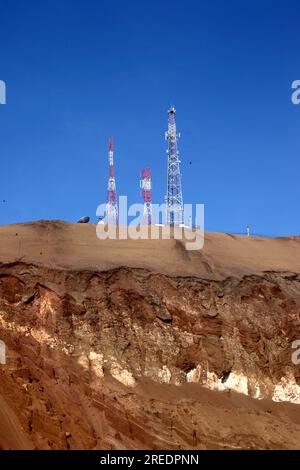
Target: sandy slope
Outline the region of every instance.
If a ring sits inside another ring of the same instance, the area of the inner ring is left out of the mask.
[[[4,398],[0,394],[0,448],[7,449],[13,449],[17,450],[26,449],[33,449],[34,447],[30,440],[28,436],[25,432],[16,414],[13,410],[7,403]]]
[[[242,275],[250,273],[260,273],[264,271],[285,271],[300,272],[300,237],[278,238],[269,239],[265,238],[235,236],[222,233],[205,233],[204,249],[197,251],[186,251],[183,242],[174,240],[99,240],[96,235],[96,226],[92,224],[85,225],[54,221],[50,222],[42,221],[34,223],[20,224],[0,227],[0,262],[10,262],[18,260],[29,263],[40,264],[48,267],[77,270],[87,269],[100,271],[122,266],[145,268],[157,272],[175,275],[193,275],[214,279],[218,279],[232,275]]]

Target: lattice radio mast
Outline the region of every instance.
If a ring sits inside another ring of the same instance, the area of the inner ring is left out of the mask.
[[[182,197],[181,178],[179,154],[177,147],[177,140],[180,136],[176,131],[175,115],[176,111],[174,107],[171,107],[168,111],[168,130],[165,135],[166,139],[168,142],[168,172],[167,181],[166,208],[166,224],[172,226],[178,226],[183,223],[184,219],[183,199]]]

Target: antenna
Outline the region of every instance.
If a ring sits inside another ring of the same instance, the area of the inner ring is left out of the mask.
[[[166,224],[172,226],[178,226],[183,224],[184,216],[183,201],[182,194],[180,165],[179,154],[177,146],[177,140],[179,136],[176,131],[175,115],[176,111],[174,107],[171,107],[168,111],[168,130],[165,134],[166,139],[168,142],[168,164],[167,187],[167,193],[165,197],[166,205]]]
[[[108,155],[109,163],[109,174],[107,192],[106,216],[106,223],[112,225],[117,225],[118,221],[118,210],[117,206],[116,185],[114,173],[114,157],[113,144],[113,140],[111,137],[109,140],[109,151]]]
[[[146,225],[151,225],[152,221],[152,186],[151,179],[152,173],[150,168],[144,168],[141,172],[140,181],[141,193],[144,203],[143,219],[143,223]]]

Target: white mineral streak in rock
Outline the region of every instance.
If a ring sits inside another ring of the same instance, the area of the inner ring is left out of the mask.
[[[226,380],[223,385],[224,385],[226,389],[230,389],[243,394],[248,395],[248,381],[247,377],[242,374],[237,374],[233,372],[231,372]]]
[[[110,369],[111,374],[114,378],[128,387],[134,387],[136,383],[136,382],[131,372],[126,369],[123,369],[117,362],[113,362]]]
[[[255,388],[254,394],[253,397],[255,399],[261,399],[263,398],[261,394],[260,387],[258,383],[256,383]]]
[[[92,350],[89,354],[88,359],[88,365],[95,374],[96,376],[101,378],[104,377],[103,366],[103,354],[100,354],[93,351]],[[86,360],[82,357],[86,357],[82,355],[79,359],[79,361],[81,357],[82,359],[83,364],[86,364]]]
[[[214,372],[209,372],[208,370],[206,382],[202,384],[207,388],[217,391],[232,390],[245,395],[249,395],[249,380],[245,375],[231,372],[226,379],[222,381]],[[293,375],[289,373],[289,376],[280,378],[282,379],[274,388],[272,399],[277,402],[283,401],[298,404],[300,404],[300,387],[297,383]],[[199,365],[187,373],[186,376],[187,382],[193,382],[200,383],[202,366]],[[253,379],[252,384],[254,381],[252,397],[256,399],[262,399],[263,397],[261,392],[261,388],[258,382]]]
[[[89,370],[90,363],[89,359],[86,354],[85,356],[84,354],[80,356],[79,355],[77,362],[83,369],[88,370]]]
[[[171,373],[167,366],[165,365],[163,365],[162,369],[158,370],[158,376],[159,382],[164,383],[170,383],[171,377]]]
[[[231,372],[228,377],[224,382],[213,372],[207,371],[207,377],[206,382],[202,384],[207,388],[218,391],[223,391],[228,389],[233,390],[239,393],[244,393],[242,394],[248,395],[248,381],[247,377],[242,374]],[[194,369],[187,373],[187,382],[200,382],[201,370],[201,365],[199,365]]]
[[[300,404],[300,386],[296,384],[295,378],[290,376],[291,377],[282,377],[280,382],[275,386],[273,396],[272,398],[274,402],[286,401],[297,404]]]
[[[189,371],[186,375],[187,382],[192,382],[196,383],[200,382],[201,368],[200,364],[199,366],[198,364],[197,367]]]

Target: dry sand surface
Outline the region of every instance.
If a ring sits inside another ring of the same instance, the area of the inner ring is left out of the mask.
[[[101,271],[124,266],[148,269],[152,271],[174,275],[192,275],[212,279],[219,279],[229,276],[259,273],[266,271],[290,271],[298,272],[300,268],[300,237],[272,238],[263,238],[238,236],[222,233],[205,233],[204,249],[197,251],[186,251],[184,242],[172,239],[168,240],[99,240],[96,235],[96,224],[77,224],[58,221],[40,221],[38,222],[4,226],[0,227],[0,261],[7,262],[21,261],[27,263],[32,263],[54,268],[77,270],[92,270]]]

